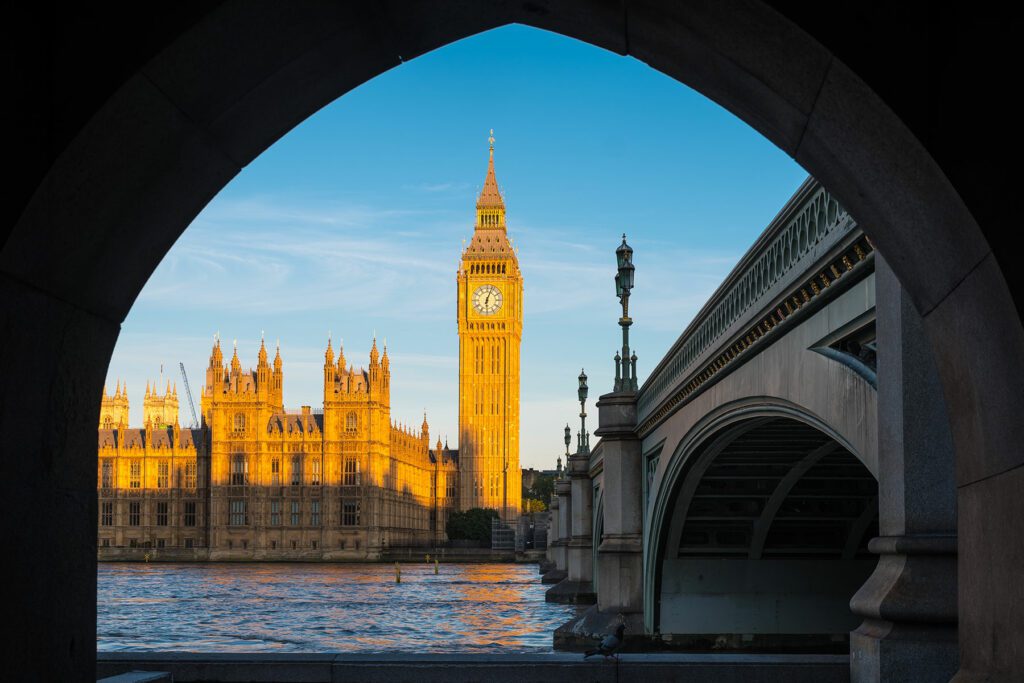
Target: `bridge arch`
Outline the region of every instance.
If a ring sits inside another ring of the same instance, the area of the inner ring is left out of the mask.
[[[847,607],[850,599],[874,568],[875,558],[867,553],[867,540],[877,532],[877,480],[869,466],[876,461],[859,453],[846,438],[810,412],[788,403],[762,399],[736,402],[706,416],[682,438],[670,455],[654,490],[645,530],[644,591],[646,629],[694,647],[722,647],[714,638],[746,638],[748,642],[727,642],[728,647],[826,646],[842,640],[859,622]],[[686,615],[704,614],[699,623]]]
[[[972,98],[924,84],[924,93],[906,88],[907,69],[886,69],[874,60],[927,52],[903,34],[856,35],[867,28],[900,26],[887,11],[864,9],[858,22],[837,22],[807,15],[803,29],[766,2],[606,4],[573,0],[566,2],[407,3],[398,10],[390,5],[284,4],[270,8],[231,1],[178,16],[157,36],[140,30],[140,49],[123,51],[89,31],[20,31],[11,41],[20,100],[26,129],[14,220],[2,249],[0,291],[6,325],[2,424],[31,446],[6,477],[5,499],[34,523],[9,522],[6,538],[20,549],[19,590],[11,611],[37,615],[10,645],[49,666],[42,677],[65,679],[92,669],[95,652],[95,427],[103,378],[121,322],[157,263],[197,213],[242,167],[305,117],[352,88],[407,59],[481,31],[514,22],[558,32],[640,60],[715,100],[757,129],[821,180],[864,225],[924,317],[949,404],[959,480],[961,544],[986,549],[961,558],[964,671],[1020,670],[1022,660],[1006,646],[991,649],[999,623],[1020,628],[1022,618],[988,575],[1011,577],[1015,566],[1003,548],[1019,548],[1019,535],[1005,520],[1019,518],[1024,424],[1017,418],[1024,364],[1024,331],[1003,271],[974,216],[996,241],[1006,213],[987,181],[986,145],[950,145],[953,129],[972,129],[959,104]],[[965,38],[969,30],[947,46],[962,74],[984,63],[988,47],[1006,41]],[[104,79],[80,82],[68,60],[105,67]],[[37,40],[43,35],[88,41],[81,51]],[[117,66],[90,60],[93,50],[118,49]],[[52,585],[66,586],[66,594],[39,606]],[[837,57],[829,48],[875,45]]]

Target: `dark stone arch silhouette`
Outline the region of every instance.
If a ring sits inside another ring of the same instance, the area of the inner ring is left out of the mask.
[[[9,611],[24,618],[8,646],[42,679],[86,680],[92,673],[95,650],[95,432],[102,379],[123,318],[156,265],[197,212],[251,159],[318,108],[384,70],[460,38],[514,21],[550,30],[637,58],[707,95],[752,125],[821,180],[862,223],[924,317],[950,409],[957,466],[962,677],[1024,673],[1022,582],[1013,580],[1023,559],[1024,423],[1021,419],[1024,331],[1009,283],[1019,283],[1008,227],[1018,225],[999,163],[1006,160],[1012,109],[997,104],[1010,82],[1015,23],[990,12],[942,14],[924,5],[845,7],[843,16],[829,16],[811,3],[572,0],[448,2],[415,0],[377,3],[247,3],[147,5],[146,18],[124,16],[114,7],[12,13],[8,26],[8,166],[14,170],[0,252],[1,428],[5,430],[4,531],[12,552]]]

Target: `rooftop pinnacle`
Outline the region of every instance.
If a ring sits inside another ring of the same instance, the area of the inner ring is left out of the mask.
[[[477,209],[492,209],[499,208],[503,211],[505,207],[496,179],[494,167],[494,145],[493,128],[488,139],[490,146],[488,167],[484,185],[478,198],[477,205]]]

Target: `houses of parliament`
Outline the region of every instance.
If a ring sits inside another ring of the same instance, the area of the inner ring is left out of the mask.
[[[177,386],[146,385],[141,428],[130,428],[128,390],[119,381],[113,394],[102,393],[98,436],[99,559],[134,559],[141,555],[184,560],[373,560],[392,547],[431,547],[446,542],[445,525],[452,511],[478,507],[494,509],[509,523],[520,514],[521,474],[519,463],[519,354],[522,330],[523,282],[516,253],[507,236],[504,201],[496,182],[492,134],[486,179],[477,201],[474,236],[464,250],[456,276],[459,349],[459,447],[450,449],[438,439],[432,446],[426,414],[418,430],[398,425],[391,416],[391,367],[386,347],[380,352],[374,339],[366,367],[355,367],[329,339],[324,355],[322,408],[286,409],[283,402],[284,365],[279,346],[272,361],[262,341],[254,368],[243,369],[236,346],[227,364],[218,338],[212,348],[200,397],[201,425],[193,429],[180,427]]]

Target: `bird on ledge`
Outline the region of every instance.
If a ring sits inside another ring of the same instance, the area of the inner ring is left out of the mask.
[[[621,623],[617,626],[614,635],[607,635],[601,642],[598,648],[586,651],[584,655],[584,659],[594,655],[600,654],[604,656],[606,660],[610,658],[618,659],[616,652],[621,645],[624,637],[625,625]]]

